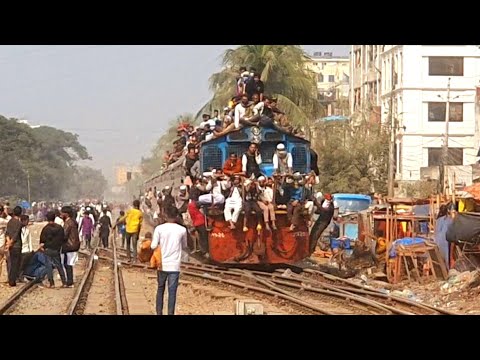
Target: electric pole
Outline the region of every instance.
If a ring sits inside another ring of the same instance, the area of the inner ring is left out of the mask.
[[[394,197],[394,190],[395,172],[394,168],[395,162],[395,137],[396,127],[394,123],[393,112],[394,73],[394,55],[392,50],[391,69],[391,87],[389,111],[390,129],[391,130],[389,148],[388,178],[388,197]]]
[[[447,194],[446,193],[446,167],[448,163],[448,146],[449,134],[450,100],[450,83],[451,77],[448,78],[447,91],[446,105],[445,124],[445,129],[443,145],[443,149],[441,158],[441,162],[439,170],[440,184],[440,188],[443,195]]]

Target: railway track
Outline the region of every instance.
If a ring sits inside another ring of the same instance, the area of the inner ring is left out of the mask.
[[[389,295],[373,289],[366,289],[359,284],[310,269],[305,269],[303,273],[297,274],[290,272],[286,277],[284,272],[278,270],[272,273],[239,269],[232,269],[211,265],[192,263],[182,263],[182,275],[228,286],[232,286],[269,297],[289,302],[302,309],[307,313],[332,315],[345,314],[420,315],[455,315],[455,313],[442,309],[419,303],[403,298]],[[144,265],[121,262],[125,266],[154,270]]]
[[[128,315],[129,313],[122,273],[118,257],[115,238],[111,243],[113,244],[113,250],[99,248],[98,245],[94,248],[90,255],[87,267],[77,290],[67,312],[68,315],[81,315],[90,313],[89,309],[93,309],[102,308],[103,313],[114,315]],[[105,288],[109,288],[114,296],[108,296],[105,292]],[[96,280],[96,275],[98,271],[103,271],[102,277]],[[112,256],[101,256],[102,252]],[[107,283],[104,282],[107,278]]]
[[[355,282],[328,274],[312,268],[305,268],[300,271],[276,270],[272,272],[227,267],[201,263],[184,262],[182,266],[182,276],[202,282],[215,283],[219,287],[237,288],[241,292],[255,293],[260,299],[264,298],[274,302],[289,303],[301,313],[333,315],[344,314],[358,315],[362,314],[403,315],[457,315],[451,311],[412,301],[406,298],[391,295]],[[99,313],[90,307],[104,308],[100,313],[128,315],[129,311],[121,267],[155,270],[140,264],[131,264],[126,262],[126,250],[116,246],[116,241],[112,241],[113,249],[103,249],[96,247],[91,253],[81,252],[84,256],[88,256],[82,278],[66,313],[70,315],[77,315]],[[22,286],[6,301],[0,305],[0,314],[11,313],[17,302],[36,288],[36,284],[28,283]],[[106,275],[110,281],[105,282]]]
[[[39,289],[40,284],[30,281],[19,286],[17,285],[17,291],[10,296],[4,303],[0,304],[0,315],[40,315],[60,315],[66,313],[66,304],[69,304],[72,294],[73,294],[72,289],[62,289],[58,288],[46,290]],[[82,256],[80,261],[80,265],[84,261],[84,257]],[[80,272],[84,270],[82,264],[81,266]]]
[[[2,304],[0,306],[0,315],[2,315],[6,314],[9,310],[13,308],[16,303],[24,296],[31,291],[37,286],[34,282],[28,282],[23,285],[9,298]]]

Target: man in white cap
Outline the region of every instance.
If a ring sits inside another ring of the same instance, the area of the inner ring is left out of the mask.
[[[221,170],[213,170],[211,174],[204,173],[204,176],[208,176],[209,180],[205,188],[207,192],[208,191],[212,193],[199,196],[199,202],[201,206],[212,205],[210,206],[220,205],[224,204],[225,200],[223,193],[227,188],[227,181],[223,180],[223,175]]]
[[[273,162],[274,172],[284,175],[292,172],[293,164],[293,159],[291,154],[287,152],[284,144],[280,143],[277,145],[277,149],[273,157]]]

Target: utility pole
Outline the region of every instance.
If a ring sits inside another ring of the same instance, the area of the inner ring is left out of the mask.
[[[446,193],[446,188],[445,184],[446,178],[446,168],[448,161],[448,147],[449,133],[450,99],[450,85],[451,77],[448,78],[447,91],[446,107],[445,122],[445,129],[443,145],[443,149],[441,158],[441,162],[439,170],[440,178],[440,188],[443,195],[447,194]]]
[[[388,197],[394,197],[394,190],[395,172],[394,168],[395,160],[395,137],[396,127],[394,123],[393,112],[393,108],[394,74],[394,54],[392,50],[391,69],[391,83],[390,106],[389,104],[390,110],[389,116],[390,118],[390,124],[391,132],[390,137],[389,152],[388,175]]]

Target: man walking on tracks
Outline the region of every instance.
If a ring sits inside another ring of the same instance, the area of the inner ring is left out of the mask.
[[[80,248],[80,241],[79,236],[78,227],[76,223],[73,219],[73,209],[69,206],[64,206],[61,210],[62,217],[65,223],[64,228],[65,242],[62,247],[62,261],[64,265],[66,271],[67,283],[67,287],[73,288],[74,286],[73,266],[74,266],[78,259],[78,251]]]
[[[137,243],[139,236],[143,220],[143,214],[140,210],[140,200],[133,200],[133,209],[128,210],[125,218],[126,226],[127,257],[128,261],[132,261],[130,249],[131,249],[131,242],[133,249],[133,262],[135,262],[137,258]]]
[[[53,267],[57,269],[61,278],[63,287],[67,287],[67,282],[64,270],[61,261],[61,255],[60,253],[62,246],[65,242],[65,238],[64,229],[59,224],[55,223],[56,214],[52,211],[46,214],[48,223],[42,230],[40,236],[40,244],[46,257],[45,267],[46,273],[49,283],[48,288],[53,288],[55,287],[53,275]]]
[[[168,315],[174,315],[176,300],[176,296],[179,280],[182,250],[187,248],[187,232],[186,228],[177,224],[176,222],[178,214],[178,209],[169,207],[166,212],[167,222],[156,227],[151,245],[151,247],[154,251],[159,245],[161,253],[161,263],[158,268],[157,277],[158,285],[156,303],[156,309],[157,315],[162,315],[163,309],[163,301],[165,286],[168,279]]]

